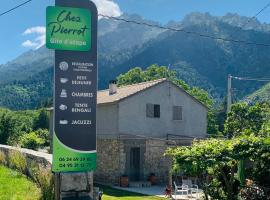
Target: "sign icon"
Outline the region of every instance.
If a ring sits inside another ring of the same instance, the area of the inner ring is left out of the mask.
[[[60,82],[63,83],[63,84],[68,82],[68,79],[66,78],[60,78]]]
[[[69,67],[68,63],[64,61],[59,64],[59,68],[63,71],[67,71]]]
[[[66,120],[61,120],[60,119],[59,124],[63,125],[67,125],[68,123],[68,121]]]
[[[62,89],[60,96],[62,98],[67,98],[67,93],[65,89]]]
[[[62,104],[59,106],[60,110],[64,111],[67,110],[67,106]]]

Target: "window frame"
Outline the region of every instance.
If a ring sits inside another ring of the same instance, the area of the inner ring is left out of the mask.
[[[183,106],[174,105],[172,108],[172,120],[175,121],[183,121]],[[177,111],[175,110],[180,108],[181,110],[181,119],[175,118],[176,114],[175,112]]]
[[[146,117],[149,118],[153,118],[157,119],[161,117],[161,106],[162,105],[158,104],[147,103],[146,106]]]

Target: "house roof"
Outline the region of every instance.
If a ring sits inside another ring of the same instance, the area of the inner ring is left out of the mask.
[[[154,86],[167,81],[171,82],[173,84],[189,96],[207,109],[208,109],[206,105],[205,105],[187,92],[182,88],[170,81],[165,78],[161,79],[159,79],[151,81],[145,82],[129,85],[124,86],[120,87],[117,88],[117,93],[116,93],[112,95],[109,94],[109,90],[104,90],[98,91],[97,96],[97,103],[101,105],[102,104],[107,104],[114,103],[118,102],[122,100],[138,93]]]
[[[152,81],[144,82],[136,84],[128,85],[120,87],[117,88],[117,93],[116,93],[112,95],[109,94],[109,90],[104,90],[98,91],[97,98],[97,103],[100,104],[104,104],[117,102],[128,97],[146,89],[165,81],[166,81],[165,77],[164,79],[160,79]]]

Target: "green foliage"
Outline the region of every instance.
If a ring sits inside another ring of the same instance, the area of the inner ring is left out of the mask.
[[[211,108],[213,105],[213,99],[210,98],[208,92],[204,90],[197,87],[194,87],[190,90],[188,90],[189,93],[197,99],[204,104],[209,108]]]
[[[45,142],[43,144],[44,147],[48,147],[50,144],[50,135],[49,130],[45,129],[39,129],[35,131],[36,135]]]
[[[26,175],[30,178],[37,184],[41,191],[42,199],[45,200],[53,200],[54,198],[54,187],[53,176],[50,170],[38,165],[38,164],[33,162],[29,164],[26,158],[21,152],[15,150],[10,152],[8,156],[8,160],[6,160],[6,158],[2,152],[0,152],[0,164],[5,164],[7,161],[9,166],[10,167]]]
[[[176,73],[175,71],[171,71],[166,67],[165,66],[151,65],[144,71],[139,67],[137,67],[133,68],[126,73],[118,76],[117,79],[118,86],[128,85],[148,81],[164,78],[172,79],[176,80],[175,75],[176,77]],[[180,80],[179,81],[178,83],[180,84],[185,83]]]
[[[257,90],[251,94],[246,97],[245,100],[245,101],[254,103],[258,102],[256,103],[265,102],[269,102],[270,98],[270,83],[267,84],[258,90]]]
[[[9,136],[15,134],[14,127],[14,126],[11,120],[11,116],[10,113],[7,112],[3,114],[0,117],[0,143],[3,144],[7,144]]]
[[[19,141],[19,145],[20,144],[22,148],[32,149],[34,150],[38,150],[38,148],[43,146],[45,142],[45,140],[44,139],[39,137],[36,132],[29,132],[31,133],[24,134],[20,137]]]
[[[2,152],[0,152],[0,164],[4,164],[1,162],[2,158],[2,156],[5,161],[6,162],[8,162],[9,167],[18,171],[28,176],[37,184],[41,191],[42,199],[45,200],[53,200],[54,198],[54,187],[53,176],[50,170],[40,166],[37,164],[33,162],[31,164],[27,163],[26,157],[20,152],[15,150],[9,153],[8,160],[4,157],[2,155]]]
[[[182,170],[183,171],[196,168],[197,176],[204,178],[203,184],[204,192],[212,197],[215,196],[215,199],[223,199],[234,200],[239,193],[239,187],[236,186],[240,184],[235,177],[237,170],[237,165],[240,160],[251,159],[254,163],[253,173],[259,173],[261,174],[265,172],[269,174],[270,164],[269,160],[270,152],[270,138],[257,137],[253,135],[248,136],[244,136],[228,140],[211,139],[193,142],[192,146],[184,147],[170,148],[166,154],[172,156],[174,163],[174,169]],[[219,191],[221,188],[223,192],[213,190],[212,186],[219,184]],[[209,175],[214,178],[211,179],[207,178]],[[215,195],[221,194],[218,198]],[[204,175],[207,171],[208,176]]]
[[[155,80],[163,78],[166,78],[182,88],[190,94],[208,107],[211,107],[213,104],[213,100],[210,98],[208,93],[202,89],[201,89],[197,87],[190,88],[183,80],[178,79],[176,75],[176,71],[170,70],[166,67],[164,66],[152,65],[147,68],[144,72],[141,68],[137,67],[130,70],[128,72],[117,77],[118,85],[120,86],[138,83],[148,81]]]
[[[269,117],[270,108],[269,104],[264,103],[262,104],[258,104],[258,103],[252,106],[250,106],[246,103],[238,103],[233,105],[232,106],[231,111],[228,115],[227,119],[225,123],[225,133],[230,137],[238,136],[245,132],[246,133],[250,132],[254,133],[259,134],[262,132],[261,130],[263,127],[266,128],[270,118]]]
[[[0,108],[0,113],[3,112],[0,116],[0,142],[1,144],[5,144],[16,145],[20,136],[21,135],[26,132],[30,132],[32,130],[33,126],[33,119],[37,116],[37,112],[35,111],[17,111],[13,112],[9,110],[1,110]]]
[[[50,99],[52,99],[52,87],[53,67],[42,72],[35,74],[35,76],[29,78],[29,80],[18,81],[14,81],[14,82],[1,85],[0,90],[0,106],[10,108],[8,109],[16,110],[35,109],[43,105],[49,106],[47,105],[50,104]]]
[[[33,128],[34,130],[41,129],[49,129],[49,115],[48,111],[44,110],[46,109],[41,109],[39,112],[39,114],[37,118],[36,117],[34,121]]]
[[[8,156],[8,162],[10,167],[17,170],[22,173],[25,174],[26,174],[27,167],[27,163],[26,158],[23,154],[18,151],[14,151],[16,150],[12,151],[11,151]]]
[[[268,196],[266,191],[262,188],[256,184],[251,180],[247,180],[247,187],[241,189],[240,194],[241,199],[248,200],[269,200],[270,198],[270,196]]]
[[[4,152],[0,151],[0,165],[6,165],[7,163],[6,154],[5,156]]]
[[[20,145],[25,148],[36,149],[42,147],[49,146],[49,134],[48,130],[49,122],[49,117],[48,112],[44,109],[37,110],[15,111],[11,111],[7,109],[0,109],[0,143],[3,144],[16,145]]]
[[[216,117],[213,111],[211,110],[209,110],[207,116],[207,133],[209,134],[216,135],[220,135],[221,137],[222,133],[219,131],[219,127],[217,123]]]
[[[46,169],[45,169],[34,163],[31,163],[30,170],[30,175],[32,178],[37,184],[41,190],[43,200],[54,200],[54,187],[53,176],[50,170]]]

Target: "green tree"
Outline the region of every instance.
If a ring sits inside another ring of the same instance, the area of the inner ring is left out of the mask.
[[[232,105],[231,112],[228,114],[227,119],[225,123],[225,133],[230,137],[238,136],[244,133],[253,133],[258,134],[262,131],[260,131],[263,127],[265,125],[269,122],[269,118],[268,115],[270,111],[270,109],[269,104],[264,103],[260,104],[258,103],[252,106],[251,106],[246,103],[238,103]]]
[[[34,119],[38,117],[38,112],[34,110],[32,111],[27,110],[25,111],[11,111],[7,109],[0,109],[0,143],[4,144],[15,145],[18,143],[19,137],[23,134],[31,132],[33,129],[33,123]]]
[[[265,175],[269,175],[270,161],[269,163],[270,149],[270,138],[257,137],[253,135],[226,140],[208,139],[209,140],[194,141],[192,146],[170,148],[166,154],[172,156],[174,169],[179,171],[188,172],[193,168],[192,172],[203,179],[202,183],[206,199],[208,199],[208,194],[212,199],[225,200],[236,200],[240,190],[240,182],[236,178],[237,168],[239,161],[247,159],[252,160],[255,166],[264,168]],[[253,172],[261,174],[259,171],[252,168]]]
[[[48,111],[44,110],[46,109],[41,109],[39,112],[39,114],[37,118],[35,120],[34,118],[34,123],[33,128],[34,130],[41,129],[49,129],[49,115]]]
[[[7,144],[8,140],[10,135],[14,134],[14,126],[12,121],[12,117],[9,111],[8,111],[2,115],[0,119],[0,143],[3,144]]]
[[[35,132],[29,132],[31,133],[24,134],[20,137],[19,142],[19,143],[23,149],[24,148],[36,150],[44,145],[45,141],[43,138],[39,137],[37,133]]]

